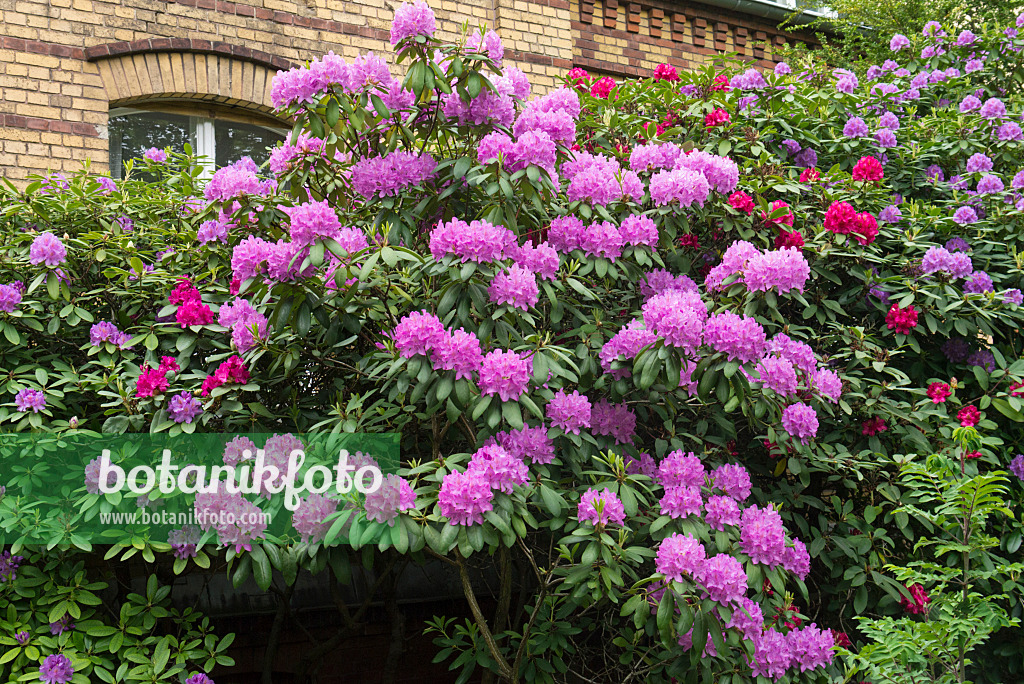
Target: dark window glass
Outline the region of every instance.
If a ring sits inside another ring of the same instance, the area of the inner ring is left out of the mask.
[[[188,116],[150,112],[115,117],[109,121],[110,165],[111,174],[115,178],[120,178],[123,174],[123,163],[130,159],[141,159],[146,150],[153,148],[163,149],[169,147],[172,151],[182,152],[186,143],[194,145],[191,132],[190,120]]]
[[[261,165],[269,159],[268,147],[274,147],[280,141],[284,139],[284,134],[259,126],[217,120],[214,124],[215,138],[216,167],[220,168],[235,162],[245,156],[249,156],[257,165]]]

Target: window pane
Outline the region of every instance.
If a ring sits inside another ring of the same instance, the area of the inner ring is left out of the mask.
[[[154,147],[160,149],[170,147],[173,151],[182,152],[186,143],[192,143],[189,117],[185,116],[152,112],[114,117],[109,121],[110,155],[110,169],[113,177],[120,178],[123,173],[123,162],[132,159],[141,159],[145,151]]]
[[[284,134],[259,126],[223,121],[215,121],[216,166],[220,168],[228,165],[246,156],[250,156],[257,165],[262,165],[269,157],[268,147],[276,146],[277,142],[284,139]]]

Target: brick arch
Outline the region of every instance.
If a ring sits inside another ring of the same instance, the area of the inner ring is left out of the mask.
[[[260,51],[220,42],[177,39],[149,39],[137,41],[105,44],[86,49],[86,60],[96,63],[111,106],[126,106],[137,103],[160,101],[192,100],[238,108],[273,116],[270,94],[272,80],[277,71],[292,68],[293,63]]]

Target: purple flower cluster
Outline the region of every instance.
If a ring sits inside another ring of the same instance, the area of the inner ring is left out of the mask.
[[[22,388],[16,395],[14,400],[15,406],[17,411],[24,413],[31,411],[37,413],[45,408],[46,404],[45,395],[41,390],[30,388]]]
[[[437,162],[428,153],[418,154],[401,150],[397,150],[381,157],[369,157],[361,159],[351,167],[351,176],[352,186],[356,193],[366,198],[396,196],[404,189],[422,184],[434,177]]]
[[[932,246],[926,252],[922,259],[921,266],[924,273],[929,274],[940,272],[945,272],[955,279],[968,276],[973,270],[971,258],[967,253],[961,251],[951,252],[946,248],[942,247]]]
[[[178,394],[171,397],[168,403],[167,412],[172,421],[179,423],[192,423],[195,418],[203,412],[202,403],[188,391],[183,391]]]
[[[689,169],[704,175],[711,189],[722,194],[729,194],[735,190],[739,181],[739,172],[738,165],[729,158],[715,155],[700,150],[696,150],[678,157],[676,164],[676,169]]]
[[[289,231],[292,242],[304,247],[309,245],[319,238],[337,238],[341,225],[336,213],[327,200],[319,202],[312,201],[292,207],[283,207],[279,208],[289,217]]]
[[[553,462],[555,455],[554,442],[548,437],[546,428],[542,426],[532,427],[525,425],[521,430],[504,431],[496,433],[487,443],[495,443],[501,446],[512,456],[518,459],[527,459],[536,464],[547,464]]]
[[[42,263],[49,267],[57,266],[63,263],[66,259],[67,253],[66,248],[60,239],[51,232],[47,231],[35,237],[30,247],[30,256],[29,260],[31,264],[36,265]]]
[[[710,317],[704,329],[704,342],[712,348],[725,354],[728,359],[739,361],[743,363],[755,361],[761,358],[764,354],[767,342],[764,329],[754,318],[738,315],[728,310]]]
[[[48,655],[39,669],[39,680],[45,684],[65,684],[71,681],[75,671],[70,660],[64,655],[59,653]]]
[[[606,342],[599,353],[600,362],[604,371],[616,379],[622,379],[630,376],[631,372],[628,368],[614,369],[612,363],[618,360],[628,360],[634,358],[641,349],[657,340],[658,336],[644,327],[643,321],[635,319],[621,329]]]
[[[682,207],[689,207],[694,204],[703,207],[708,198],[711,188],[707,178],[701,173],[685,167],[671,170],[662,170],[652,176],[650,183],[650,192],[652,200],[657,207],[675,203]]]
[[[20,304],[23,298],[22,292],[22,288],[17,286],[18,284],[13,283],[9,284],[0,284],[0,312],[10,313],[14,311],[16,307]]]
[[[755,648],[754,657],[750,664],[752,670],[751,674],[758,677],[762,676],[777,680],[783,677],[790,668],[798,668],[802,672],[829,664],[833,657],[834,636],[830,630],[818,629],[814,623],[799,630],[794,629],[783,635],[773,627],[753,637]]]
[[[102,321],[91,326],[90,331],[90,345],[97,347],[109,343],[120,349],[126,348],[131,337],[118,329],[115,324],[106,321]]]
[[[795,403],[786,407],[782,413],[782,426],[791,437],[799,440],[804,444],[816,436],[818,428],[818,420],[815,410],[810,406],[804,403]]]
[[[743,510],[740,526],[740,549],[749,556],[752,562],[772,567],[779,565],[783,562],[786,553],[785,532],[781,516],[774,508],[751,506]]]
[[[572,434],[580,434],[580,428],[587,428],[591,427],[592,411],[592,405],[587,397],[574,390],[570,395],[562,390],[558,390],[546,408],[546,417],[552,425]]]
[[[277,185],[275,180],[260,180],[258,176],[258,167],[250,157],[246,156],[232,164],[216,171],[204,190],[204,198],[210,202],[225,202],[244,195],[261,196],[268,196],[275,192]]]
[[[854,138],[867,136],[869,133],[869,128],[862,118],[858,117],[850,117],[844,126],[843,131],[843,136],[850,138]]]
[[[691,452],[684,452],[677,450],[668,454],[658,467],[658,480],[666,490],[681,487],[692,487],[699,488],[705,484],[706,472],[703,464],[700,459]]]
[[[496,443],[486,444],[473,454],[469,463],[467,471],[479,471],[491,489],[511,494],[515,485],[525,484],[529,478],[528,469],[522,459],[514,456]]]
[[[625,402],[618,404],[612,404],[603,399],[592,407],[591,414],[591,430],[593,434],[611,436],[619,444],[632,444],[636,426],[636,415],[630,410]]]
[[[990,276],[984,271],[974,271],[968,276],[963,288],[965,293],[979,294],[987,292],[994,292],[994,287],[993,282]]]
[[[267,518],[259,507],[245,499],[240,493],[231,494],[226,492],[215,491],[197,493],[194,505],[196,518],[203,530],[215,531],[221,544],[234,546],[237,553],[243,550],[251,551],[252,543],[263,536],[267,527]]]
[[[436,28],[436,20],[433,12],[425,0],[415,0],[411,3],[402,3],[395,12],[390,31],[390,45],[395,45],[408,38],[418,36],[432,36]]]
[[[631,170],[640,173],[660,169],[674,169],[677,161],[682,154],[682,149],[674,143],[649,143],[644,145],[638,145],[631,150],[629,163]]]
[[[498,395],[502,401],[512,401],[517,400],[527,391],[532,370],[532,358],[511,350],[504,350],[494,349],[483,358],[479,372],[479,386],[482,396]]]
[[[257,338],[262,339],[266,337],[268,321],[265,315],[259,312],[245,299],[237,298],[232,302],[221,305],[218,315],[218,323],[232,331],[232,343],[240,353],[245,353],[255,346]]]
[[[483,515],[493,509],[493,491],[483,470],[477,469],[469,469],[464,472],[452,471],[445,475],[438,494],[438,503],[441,514],[449,519],[449,524],[467,526],[483,523]]]
[[[766,88],[768,85],[763,76],[758,70],[751,68],[738,75],[732,77],[729,82],[729,86],[736,89],[745,90],[753,90]]]
[[[1024,481],[1024,455],[1018,454],[1010,463],[1008,467],[1009,471],[1023,481]]]
[[[708,319],[707,306],[696,292],[673,289],[656,295],[647,300],[642,307],[643,319],[646,328],[656,335],[665,339],[666,344],[681,348],[691,355],[695,354],[701,342],[705,324]]]
[[[442,370],[455,370],[457,378],[471,379],[473,371],[480,371],[483,359],[480,343],[475,334],[460,329],[449,333],[439,319],[435,315],[423,311],[411,313],[401,319],[392,334],[396,348],[401,356],[408,358],[421,354],[429,356],[436,367]]]

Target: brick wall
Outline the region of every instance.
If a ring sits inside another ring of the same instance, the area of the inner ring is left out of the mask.
[[[0,0],[0,167],[5,177],[21,182],[31,172],[76,170],[88,158],[96,171],[107,172],[107,125],[109,107],[152,100],[198,99],[267,115],[272,74],[331,50],[350,59],[367,50],[389,55],[389,24],[398,0],[114,0]],[[530,75],[535,93],[546,91],[573,65],[618,76],[644,75],[664,60],[682,68],[698,64],[717,52],[737,50],[764,65],[771,64],[771,51],[752,47],[754,40],[791,41],[798,37],[775,30],[772,22],[696,4],[649,0],[428,0],[438,16],[440,35],[453,38],[463,22],[496,26],[506,46],[506,59]]]

